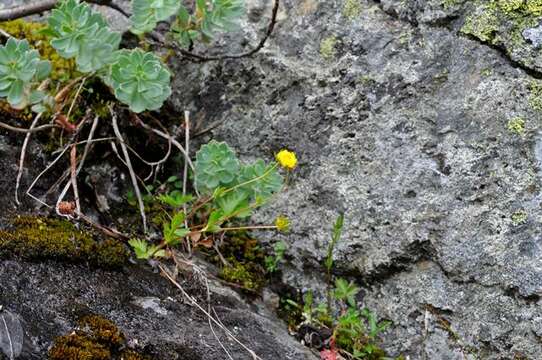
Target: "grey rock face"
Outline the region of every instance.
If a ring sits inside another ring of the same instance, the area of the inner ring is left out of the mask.
[[[346,214],[345,233],[335,252],[338,273],[351,275],[368,288],[360,300],[396,323],[383,343],[396,355],[402,353],[414,359],[507,358],[521,355],[534,359],[542,357],[539,335],[539,298],[542,293],[540,225],[540,161],[537,153],[539,112],[532,108],[531,87],[536,75],[536,56],[519,59],[519,53],[508,51],[507,43],[497,50],[461,31],[467,18],[481,2],[451,1],[356,1],[358,12],[345,14],[345,1],[291,1],[285,0],[277,30],[267,47],[255,59],[206,64],[203,68],[186,63],[173,64],[176,73],[175,94],[170,102],[178,109],[199,112],[209,124],[223,122],[212,136],[227,141],[247,159],[259,156],[270,158],[283,146],[297,151],[301,164],[290,179],[287,191],[269,209],[259,212],[256,220],[266,223],[282,212],[291,218],[293,225],[290,235],[258,234],[269,244],[281,239],[288,243],[289,264],[283,281],[304,288],[322,287],[322,266],[333,220],[340,211]],[[246,31],[225,41],[239,44],[239,38],[252,38],[259,25],[249,23]],[[522,136],[509,130],[509,121],[518,117],[526,121]],[[525,41],[524,49],[534,47]]]
[[[532,89],[540,77],[540,58],[533,21],[523,27],[487,6],[492,2],[456,0],[413,0],[351,1],[283,0],[277,28],[268,45],[254,58],[201,64],[172,60],[170,65],[176,76],[170,106],[178,111],[190,110],[195,118],[203,119],[202,128],[222,124],[209,134],[230,143],[245,159],[271,156],[284,146],[299,153],[300,166],[291,176],[287,191],[269,208],[258,213],[254,220],[265,223],[284,213],[292,219],[292,232],[286,235],[258,234],[267,245],[282,238],[289,246],[284,282],[303,288],[323,288],[323,262],[333,220],[340,211],[346,214],[344,235],[335,252],[336,273],[351,276],[366,287],[359,301],[395,323],[384,336],[384,347],[394,355],[403,354],[413,359],[510,359],[520,355],[532,359],[542,358],[540,297],[542,293],[541,236],[541,154],[540,115]],[[212,52],[237,53],[256,43],[264,30],[271,2],[251,0],[243,30],[217,40]],[[108,310],[137,339],[137,325],[123,318],[127,314],[121,302],[110,309],[100,302],[96,308]],[[509,121],[518,118],[526,121],[523,133],[509,131]],[[472,14],[488,21],[466,29]],[[139,297],[157,297],[165,287],[135,295]],[[70,320],[65,318],[57,328],[67,329]],[[263,341],[259,346],[276,346]]]
[[[23,328],[25,336],[20,359],[44,359],[54,337],[69,334],[74,328],[79,317],[89,314],[97,314],[112,320],[126,336],[129,345],[157,359],[228,359],[217,339],[232,353],[235,359],[253,359],[251,355],[229,338],[216,326],[211,330],[207,318],[192,305],[165,279],[147,269],[134,267],[126,268],[124,272],[110,272],[53,263],[30,263],[19,261],[1,260],[0,265],[0,302],[5,310],[17,315]],[[224,325],[242,342],[263,359],[315,359],[315,356],[289,335],[284,326],[263,312],[259,314],[238,298],[232,290],[223,289],[219,292],[211,291],[212,305]],[[188,291],[198,288],[196,278],[181,283]],[[191,293],[205,308],[205,293]]]

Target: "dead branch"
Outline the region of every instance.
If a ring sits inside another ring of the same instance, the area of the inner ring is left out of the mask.
[[[143,225],[144,233],[147,233],[147,224],[144,206],[143,200],[141,194],[137,180],[135,172],[131,163],[129,152],[122,136],[119,129],[116,114],[110,105],[110,111],[112,118],[112,123],[114,132],[120,144],[124,157],[126,166],[127,166],[138,202],[140,214],[142,219]]]
[[[33,15],[42,13],[46,11],[52,10],[57,4],[58,0],[42,0],[42,1],[21,5],[14,7],[0,10],[0,21],[6,21],[13,20]],[[112,8],[120,12],[124,15],[128,17],[129,15],[118,5],[114,3],[110,0],[84,0],[87,2],[99,5],[107,6]]]
[[[56,126],[53,124],[47,124],[36,127],[29,129],[21,128],[17,127],[1,122],[0,123],[0,127],[11,131],[21,133],[25,133],[25,134],[38,132],[50,129],[54,127]]]
[[[194,166],[185,148],[172,136],[168,133],[154,128],[143,122],[137,115],[133,114],[134,118],[137,122],[140,125],[147,130],[152,132],[165,139],[169,141],[183,154],[188,165],[193,172],[194,170]],[[198,197],[199,195],[198,188],[195,188],[195,192]]]
[[[190,296],[176,280],[172,276],[164,267],[163,265],[158,265],[163,275],[179,289],[184,297],[194,306],[208,317],[208,319],[225,332],[227,336],[248,352],[254,360],[264,360],[260,357],[252,350],[245,345],[233,335],[231,331],[228,329],[218,320],[211,314],[200,305],[199,304],[194,297]]]
[[[22,146],[20,155],[18,173],[17,172],[15,191],[15,201],[17,205],[20,205],[20,202],[18,198],[18,192],[24,168],[24,162],[26,154],[26,149],[28,145],[32,133],[32,129],[35,128],[43,113],[39,113],[34,119],[26,135]]]

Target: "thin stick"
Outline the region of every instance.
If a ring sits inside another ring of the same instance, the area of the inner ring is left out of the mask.
[[[74,195],[74,199],[76,206],[76,213],[81,213],[81,209],[78,190],[77,181],[77,149],[76,145],[72,145],[72,147],[70,157],[70,165],[71,182],[73,190]]]
[[[13,36],[4,30],[2,29],[0,29],[0,35],[1,35],[9,39],[12,38],[13,38]]]
[[[62,157],[69,148],[70,148],[71,144],[68,144],[61,150],[59,155],[37,176],[27,190],[26,194],[46,207],[51,208],[52,206],[44,202],[35,196],[30,192],[41,177],[51,169]],[[93,139],[91,142],[109,141],[115,138],[108,137],[106,138]],[[85,144],[90,141],[82,141],[75,143],[76,145]]]
[[[86,77],[82,79],[81,83],[76,92],[66,116],[67,121],[69,121],[72,112],[75,104],[85,83],[87,78]],[[80,123],[83,124],[84,122],[84,121]]]
[[[236,338],[231,332],[231,331],[224,326],[218,321],[206,310],[202,306],[198,304],[196,300],[186,292],[178,282],[166,271],[162,264],[158,265],[158,266],[167,279],[171,281],[181,292],[183,296],[189,300],[195,307],[206,315],[213,323],[219,327],[234,341],[244,349],[251,354],[252,358],[256,360],[264,360],[257,355],[254,351],[249,348]]]
[[[208,317],[208,323],[212,333],[215,338],[219,344],[230,360],[234,360],[232,356],[230,354],[217,335],[212,324],[211,319],[212,318]],[[207,277],[206,279],[205,277],[205,281],[207,296],[207,301],[208,305],[207,310],[210,315],[212,309],[213,311],[215,310],[211,308],[211,297],[210,290]],[[215,311],[215,315],[216,317],[216,313]],[[218,318],[217,316],[217,320],[219,320]]]
[[[189,111],[184,111],[185,141],[185,149],[187,153],[189,153],[190,135],[190,115]],[[183,169],[183,196],[185,196],[187,188],[188,168],[188,163],[185,158]],[[184,237],[187,245],[188,252],[190,255],[192,254],[191,237]],[[185,202],[183,205],[183,210],[185,215],[187,214],[187,206]],[[186,229],[188,227],[188,222],[185,216],[184,223]]]
[[[118,239],[126,240],[130,238],[129,236],[122,233],[112,228],[110,228],[94,222],[90,218],[85,215],[81,213],[76,213],[76,215],[90,225],[101,231],[108,236]]]
[[[53,9],[57,5],[58,0],[45,0],[36,3],[36,2],[5,9],[0,10],[0,21],[7,21],[25,17],[37,14]],[[110,0],[86,0],[86,2],[93,3],[98,5],[102,5],[110,7],[122,13],[126,16],[129,16],[121,7],[114,3]]]
[[[18,197],[18,191],[19,189],[24,167],[24,162],[26,154],[26,149],[30,140],[32,132],[28,132],[25,137],[21,150],[21,154],[20,155],[18,173],[17,172],[15,191],[15,201],[17,205],[21,204]],[[43,113],[39,113],[34,119],[29,129],[32,130],[37,124]]]
[[[9,360],[13,360],[15,359],[13,345],[11,338],[10,332],[9,330],[4,316],[2,314],[2,319],[5,330],[7,337],[8,343],[9,341],[10,353]]]
[[[128,150],[120,132],[117,121],[117,117],[113,110],[112,106],[110,106],[110,110],[112,117],[112,123],[115,134],[120,144],[126,163],[131,179],[138,202],[140,214],[142,219],[144,233],[147,233],[147,224],[144,206],[143,200],[141,194],[135,173],[133,168],[131,162]]]
[[[150,126],[143,122],[138,116],[134,117],[137,119],[139,124],[146,129],[153,132],[163,138],[171,142],[184,156],[186,161],[192,170],[194,172],[194,166],[187,152],[181,144],[168,133],[163,132]],[[194,191],[199,198],[200,195],[196,185],[194,183]]]
[[[52,128],[56,126],[52,124],[47,124],[32,128],[33,129],[28,129],[16,127],[2,122],[0,122],[0,127],[11,131],[21,133],[26,133],[24,134],[39,132],[45,130],[51,129]]]

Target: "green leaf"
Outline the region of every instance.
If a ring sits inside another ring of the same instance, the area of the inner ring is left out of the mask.
[[[148,259],[150,256],[149,248],[147,242],[143,240],[139,239],[129,239],[128,244],[133,248],[137,258],[140,259]]]
[[[342,300],[348,303],[350,306],[355,307],[356,305],[355,295],[359,292],[359,288],[352,282],[348,282],[342,278],[338,278],[335,282],[335,288],[334,295],[337,300]]]
[[[24,82],[21,80],[17,80],[12,83],[7,99],[7,100],[13,107],[18,108],[23,101],[24,97]]]
[[[211,194],[219,187],[228,187],[234,184],[240,167],[238,159],[232,149],[226,143],[213,140],[202,146],[196,154],[196,160],[194,164],[195,170],[195,180],[197,188],[204,193]]]
[[[258,200],[259,205],[263,204],[273,195],[282,189],[284,178],[279,174],[275,165],[266,165],[264,161],[258,158],[252,165],[244,166],[241,170],[241,175],[239,181],[241,184],[246,183],[241,188],[250,194],[251,198],[254,200]]]
[[[193,196],[191,195],[182,195],[181,191],[175,190],[168,194],[163,194],[158,196],[158,200],[176,209],[181,207],[185,204],[193,200]]]
[[[219,197],[215,201],[216,205],[221,209],[224,216],[228,217],[231,215],[236,214],[235,218],[241,216],[243,217],[247,216],[247,211],[240,211],[249,207],[248,194],[244,191],[240,189],[236,189],[225,194]]]
[[[344,223],[344,215],[340,214],[337,218],[334,224],[332,236],[332,240],[328,246],[327,254],[325,262],[325,266],[329,274],[331,272],[333,265],[333,252],[337,243],[340,239]]]
[[[198,36],[202,42],[208,42],[213,38],[215,33],[221,31],[230,31],[238,28],[240,19],[242,19],[246,11],[243,0],[197,0],[194,14],[190,14],[187,9],[182,5],[179,9],[178,16],[171,29],[175,39],[184,47],[188,47]]]
[[[132,14],[131,18],[132,26],[131,31],[137,35],[152,31],[156,26],[159,21],[166,20],[177,12],[181,5],[179,0],[132,0]]]
[[[37,64],[36,71],[36,80],[39,81],[45,80],[50,73],[52,68],[52,64],[48,61],[41,61]]]
[[[221,231],[221,227],[223,214],[221,210],[217,210],[210,213],[206,227],[201,231],[204,232],[208,232],[215,233]]]
[[[129,106],[132,111],[138,113],[147,110],[156,110],[160,108],[171,93],[170,82],[171,75],[168,69],[162,63],[158,57],[152,53],[145,52],[140,49],[134,49],[132,50],[124,50],[118,51],[115,57],[115,61],[111,66],[110,72],[103,78],[113,89],[117,99]]]
[[[184,212],[180,211],[176,213],[175,213],[172,219],[171,220],[171,228],[174,230],[178,229],[181,225],[182,226],[185,219],[185,215]]]
[[[49,62],[40,60],[39,53],[31,48],[26,40],[17,40],[11,37],[4,46],[0,46],[0,98],[6,98],[11,107],[18,109],[23,109],[28,105],[37,103],[34,89],[38,87],[41,76],[51,67]]]
[[[29,97],[29,102],[32,104],[36,104],[40,102],[45,98],[47,94],[45,92],[37,90],[33,90],[35,91],[32,91]]]
[[[81,3],[77,0],[65,0],[59,2],[57,8],[53,10],[51,15],[48,20],[48,27],[45,32],[51,37],[51,45],[56,49],[60,56],[67,58],[75,58],[79,71],[87,73],[98,71],[103,71],[104,68],[113,62],[115,58],[114,53],[118,48],[120,43],[121,37],[120,33],[114,32],[108,27],[106,22],[100,13],[93,11],[91,7],[85,3]]]

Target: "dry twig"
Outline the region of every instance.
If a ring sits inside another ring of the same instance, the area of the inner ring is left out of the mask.
[[[120,144],[124,157],[126,166],[128,168],[135,194],[137,198],[139,209],[143,224],[144,233],[147,233],[147,224],[144,206],[143,200],[141,194],[137,180],[135,172],[131,163],[130,156],[127,147],[123,138],[120,132],[118,125],[117,117],[113,109],[110,105],[110,111],[112,118],[112,123],[114,132]]]
[[[30,131],[26,133],[25,139],[22,146],[20,155],[18,173],[17,172],[15,191],[15,201],[17,205],[21,205],[18,197],[18,192],[20,185],[20,181],[23,173],[25,156],[26,156],[26,149],[30,140],[32,132],[31,130],[34,129],[37,124],[43,113],[39,113],[34,119],[29,129]]]
[[[251,355],[254,360],[264,360],[260,357],[252,350],[245,345],[232,334],[230,330],[225,327],[220,321],[216,319],[196,301],[196,299],[189,295],[183,288],[171,275],[164,267],[164,266],[160,264],[159,267],[163,275],[179,289],[184,297],[194,306],[200,311],[206,315],[210,321],[223,330],[226,334],[229,337],[244,349]]]
[[[27,4],[21,5],[14,7],[0,10],[0,21],[6,21],[13,20],[37,14],[39,14],[52,9],[58,4],[58,0],[41,0],[43,1],[34,2]],[[128,17],[130,15],[124,11],[120,6],[114,3],[110,0],[84,0],[87,2],[99,5],[107,6],[112,8],[120,12],[124,15]]]

